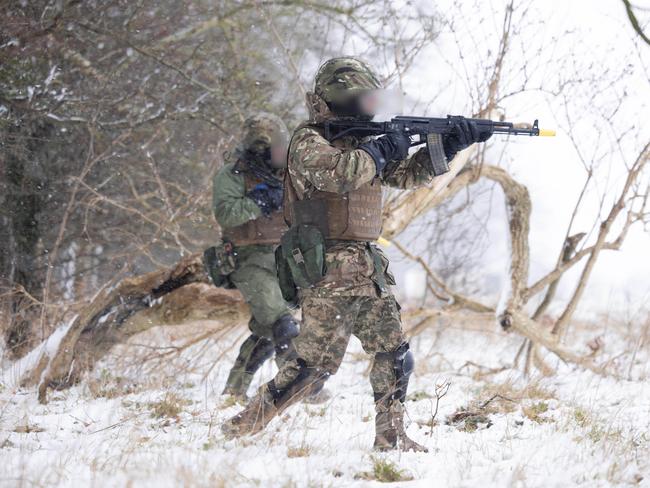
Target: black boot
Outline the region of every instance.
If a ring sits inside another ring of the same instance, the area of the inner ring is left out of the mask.
[[[282,413],[285,409],[317,391],[320,391],[330,374],[318,368],[309,368],[304,361],[298,358],[299,372],[297,377],[285,388],[276,388],[274,380],[262,386],[257,394],[242,411],[222,424],[221,430],[228,439],[254,434],[264,429],[274,418]]]
[[[293,344],[293,339],[299,335],[299,327],[297,321],[290,315],[284,315],[272,325],[276,355],[276,362],[279,368],[286,362],[297,358],[298,356]],[[310,404],[321,404],[326,402],[331,398],[331,394],[324,388],[324,383],[320,383],[318,386],[314,386],[311,393],[304,398],[304,402]]]
[[[229,374],[223,394],[229,394],[242,399],[246,398],[246,393],[252,381],[255,372],[261,367],[263,363],[273,355],[274,348],[272,342],[268,339],[251,334],[244,342],[240,348],[239,354]]]

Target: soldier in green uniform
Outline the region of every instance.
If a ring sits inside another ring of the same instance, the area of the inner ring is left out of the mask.
[[[298,334],[298,326],[281,294],[275,269],[274,250],[287,228],[281,210],[282,206],[283,186],[281,177],[286,167],[288,134],[284,123],[272,114],[262,113],[246,120],[243,126],[243,136],[230,161],[215,175],[213,183],[213,206],[216,219],[222,229],[222,239],[227,253],[231,256],[233,269],[211,270],[225,275],[225,281],[239,290],[252,310],[249,328],[251,333],[241,346],[238,356],[227,380],[224,392],[243,399],[254,375],[261,365],[275,353],[278,364],[296,354],[291,342]]]
[[[414,360],[402,330],[399,307],[389,287],[396,283],[388,270],[388,261],[374,243],[381,234],[382,184],[404,190],[428,183],[433,179],[432,157],[444,162],[472,143],[486,140],[492,133],[480,133],[475,125],[468,121],[459,122],[449,136],[438,135],[429,141],[429,147],[408,155],[410,137],[401,133],[391,133],[378,138],[359,139],[353,136],[346,136],[331,142],[325,138],[324,121],[340,117],[370,120],[376,108],[376,91],[382,87],[376,76],[366,64],[354,58],[333,58],[321,66],[316,76],[314,92],[307,96],[310,119],[297,128],[290,142],[287,174],[285,178],[285,213],[291,224],[286,246],[282,254],[292,261],[290,267],[299,288],[303,317],[302,333],[294,342],[298,356],[284,363],[273,380],[263,386],[242,412],[224,423],[222,429],[228,438],[260,431],[278,414],[323,383],[338,370],[351,334],[359,338],[365,351],[375,357],[370,375],[376,410],[374,447],[379,450],[396,449],[427,451],[406,435],[404,424],[404,404]],[[314,262],[318,262],[318,235],[323,237],[322,275],[314,277]]]

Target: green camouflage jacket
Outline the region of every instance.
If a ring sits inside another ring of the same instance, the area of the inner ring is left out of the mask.
[[[213,181],[213,209],[216,220],[222,228],[236,227],[245,223],[250,220],[261,218],[262,213],[257,204],[251,199],[246,196],[245,179],[243,174],[237,174],[233,173],[234,162],[224,165],[216,174]]]

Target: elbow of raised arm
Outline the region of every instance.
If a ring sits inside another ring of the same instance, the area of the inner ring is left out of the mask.
[[[350,151],[343,151],[330,161],[328,170],[315,172],[310,179],[312,183],[318,190],[337,193],[347,193],[357,189],[373,180],[376,175],[376,166],[373,159],[364,151],[360,150],[352,150]]]

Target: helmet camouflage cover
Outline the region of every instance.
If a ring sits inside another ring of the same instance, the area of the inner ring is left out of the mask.
[[[240,151],[247,154],[252,155],[264,156],[269,154],[271,146],[281,144],[286,145],[288,141],[288,131],[286,126],[280,118],[273,114],[262,112],[246,119],[242,127],[242,137],[240,145]]]
[[[380,89],[381,85],[380,81],[370,67],[362,61],[352,57],[338,57],[326,61],[318,70],[315,80],[315,93],[328,103],[338,103],[343,102],[350,97],[365,91]]]

